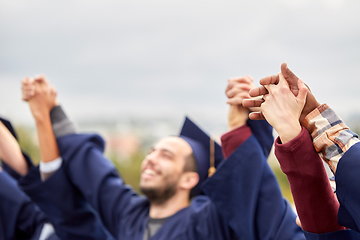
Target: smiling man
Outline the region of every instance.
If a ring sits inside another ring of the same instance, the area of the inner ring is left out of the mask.
[[[199,180],[197,172],[195,160],[192,154],[192,149],[186,141],[177,137],[168,137],[159,141],[150,151],[143,161],[141,166],[142,172],[140,182],[140,189],[154,205],[161,205],[169,199],[172,198],[177,199],[176,195],[183,195],[184,191],[186,197],[188,190],[193,188]],[[151,212],[156,210],[151,208],[150,215],[158,215]],[[185,200],[188,201],[188,195]]]
[[[66,219],[77,219],[79,206],[74,205],[72,199],[84,197],[98,214],[107,230],[117,239],[215,239],[304,239],[302,231],[295,223],[295,216],[287,202],[283,199],[274,175],[265,160],[272,144],[271,127],[265,122],[246,124],[248,117],[248,110],[241,106],[234,105],[229,113],[229,133],[223,136],[223,149],[227,159],[222,158],[221,147],[186,117],[180,136],[164,138],[154,145],[142,163],[141,172],[140,187],[145,196],[140,196],[124,183],[112,164],[103,156],[104,142],[97,134],[76,134],[73,126],[56,102],[54,95],[45,77],[41,76],[32,82],[27,79],[23,83],[23,98],[28,101],[37,126],[42,161],[40,165],[40,172],[36,169],[26,176],[28,185],[24,187],[26,193],[36,199],[39,206],[44,207],[51,204],[57,207],[59,211],[50,213],[51,220],[58,224],[66,224]],[[244,91],[249,89],[249,78],[239,78],[234,84],[239,87],[232,90],[234,95],[244,95]],[[43,181],[39,180],[41,173]]]

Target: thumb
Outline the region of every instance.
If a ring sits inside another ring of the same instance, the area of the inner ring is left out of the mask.
[[[39,74],[34,77],[34,82],[41,84],[48,84],[48,81],[45,75],[43,74]]]
[[[298,81],[298,83],[299,93],[297,97],[300,102],[304,105],[305,105],[307,93],[308,89],[304,83],[300,78]]]
[[[278,72],[279,80],[279,84],[278,82],[279,86],[283,85],[287,85],[285,86],[289,87],[289,83],[287,81],[284,77],[284,75],[280,72],[279,74]]]

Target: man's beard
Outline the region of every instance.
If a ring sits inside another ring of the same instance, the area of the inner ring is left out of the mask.
[[[178,183],[168,183],[163,190],[161,187],[153,187],[149,188],[143,187],[140,186],[140,191],[149,199],[150,203],[160,205],[164,203],[169,199],[175,195],[176,191],[176,184]]]

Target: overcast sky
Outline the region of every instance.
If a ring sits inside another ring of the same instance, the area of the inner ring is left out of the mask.
[[[63,0],[59,1],[33,0],[0,0],[0,113],[20,123],[33,123],[27,105],[20,100],[20,81],[23,77],[43,73],[47,75],[51,83],[57,88],[59,99],[71,117],[76,120],[133,116],[161,116],[180,117],[187,114],[196,119],[211,119],[217,122],[226,123],[226,99],[224,93],[227,78],[251,74],[256,81],[265,76],[277,73],[282,62],[286,62],[310,87],[320,102],[328,102],[343,118],[360,111],[360,81],[358,74],[360,67],[360,1],[321,0],[254,0],[250,1],[228,0],[152,0]]]

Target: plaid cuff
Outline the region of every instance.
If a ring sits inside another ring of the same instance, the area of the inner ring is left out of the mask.
[[[358,135],[351,131],[349,129],[340,118],[327,104],[323,104],[317,108],[307,115],[302,124],[309,132],[313,139],[313,143],[316,150],[326,163],[327,163],[334,174],[336,170],[337,164],[340,159],[347,150],[353,145],[358,142],[359,142]]]

